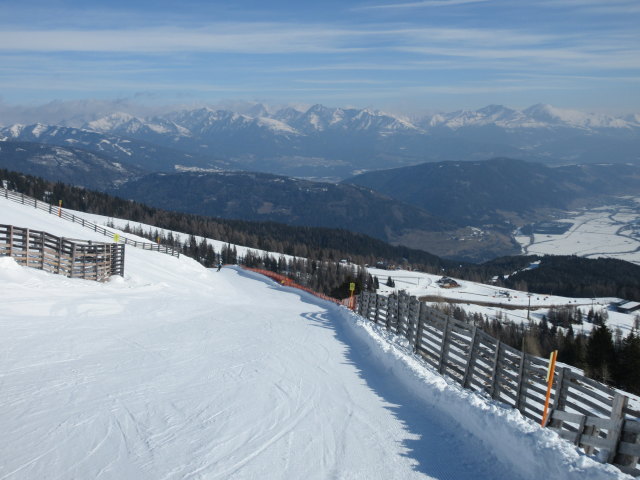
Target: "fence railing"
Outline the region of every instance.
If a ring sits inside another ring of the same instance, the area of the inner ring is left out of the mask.
[[[88,221],[81,217],[70,213],[59,207],[44,201],[33,198],[29,196],[0,187],[0,196],[18,203],[34,207],[81,225],[94,231],[109,237],[114,237],[114,232],[92,222]],[[133,240],[119,234],[118,242],[121,243],[146,250],[156,251],[178,257],[180,255],[179,251],[173,248],[155,243],[144,242]]]
[[[492,398],[519,410],[525,416],[541,424],[547,388],[547,360],[524,353],[501,342],[474,326],[455,319],[402,292],[387,297],[370,292],[362,292],[358,298],[358,314],[409,340],[414,352],[441,374],[452,378],[463,387],[486,393]],[[636,467],[640,454],[640,412],[631,409],[628,404],[628,397],[605,385],[588,378],[567,367],[556,369],[553,382],[551,412],[545,425],[590,454],[595,454],[602,460],[614,464],[627,473],[639,476],[640,470]]]
[[[98,281],[103,281],[114,275],[124,276],[124,245],[118,244],[87,241],[60,237],[41,231],[7,225],[0,225],[0,256],[10,256],[20,265],[40,269],[74,278],[79,278]]]

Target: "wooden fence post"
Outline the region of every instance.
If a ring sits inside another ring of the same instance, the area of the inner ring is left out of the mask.
[[[518,382],[516,396],[515,404],[515,408],[521,412],[525,409],[523,406],[525,402],[523,400],[525,396],[525,390],[523,389],[524,379],[525,377],[524,372],[526,359],[526,355],[523,350],[520,354],[520,359],[518,373]]]
[[[364,317],[365,305],[368,305],[368,301],[367,294],[369,292],[363,291],[362,290],[360,294],[358,297],[358,314]]]
[[[44,270],[45,258],[45,231],[41,232],[41,269]]]
[[[490,388],[490,393],[491,397],[495,399],[498,397],[498,391],[496,383],[497,383],[497,372],[499,360],[499,357],[501,342],[497,339],[496,349],[494,354],[493,361],[491,381]]]
[[[407,313],[407,324],[406,329],[404,333],[404,337],[412,344],[414,344],[414,338],[419,317],[419,303],[416,298],[416,297],[412,296],[408,298]]]
[[[62,256],[62,245],[63,245],[61,236],[60,238],[59,236],[57,242],[58,244],[56,254],[56,261],[57,259],[55,273],[58,274],[60,273],[61,262]]]
[[[560,420],[552,420],[553,412],[557,410],[560,411],[564,410],[566,397],[564,394],[564,382],[571,379],[569,377],[571,370],[565,367],[557,370],[555,391],[554,396],[553,404],[549,413],[548,413],[545,426],[550,424],[553,427],[562,428],[563,422]],[[582,432],[578,432],[578,437],[580,436]]]
[[[29,266],[30,243],[30,231],[27,227],[24,239],[26,245],[25,252],[25,266]]]
[[[372,319],[375,324],[378,325],[378,321],[380,317],[380,311],[382,300],[381,302],[382,297],[376,293],[375,298],[375,312]]]
[[[472,328],[472,337],[471,337],[469,353],[466,364],[463,378],[462,383],[463,388],[468,388],[470,383],[471,373],[471,368],[474,357],[475,345],[476,347],[477,329],[478,331],[476,324]]]
[[[608,449],[607,462],[612,463],[616,456],[619,443],[625,418],[624,409],[626,408],[628,401],[628,397],[616,392],[613,399],[612,411],[610,417],[613,423],[613,427],[609,429],[606,438],[608,444],[607,449]]]
[[[397,301],[392,293],[387,299],[387,315],[386,319],[385,326],[387,330],[391,330],[392,322],[393,324],[393,319],[397,314]]]
[[[74,277],[74,273],[76,254],[76,244],[74,243],[72,243],[72,253],[71,260],[70,277],[72,278]]]
[[[440,351],[439,365],[438,368],[439,373],[442,374],[446,368],[446,362],[445,357],[446,357],[449,338],[448,332],[449,326],[449,318],[448,314],[445,319],[444,328],[442,334],[442,343]]]
[[[424,318],[427,313],[427,306],[424,302],[420,302],[417,316],[418,318],[414,334],[413,343],[413,353],[419,353],[422,341]]]

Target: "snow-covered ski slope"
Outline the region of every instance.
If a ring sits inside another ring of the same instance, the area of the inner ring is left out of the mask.
[[[234,268],[210,271],[191,260],[126,247],[125,275],[103,284],[64,277],[18,266],[11,258],[0,257],[0,479],[205,479],[394,479],[427,478],[450,479],[602,479],[625,478],[614,466],[599,464],[546,430],[522,419],[519,414],[447,382],[418,363],[399,342],[340,307]],[[0,199],[0,223],[34,228],[67,237],[105,240],[91,231],[35,209]]]

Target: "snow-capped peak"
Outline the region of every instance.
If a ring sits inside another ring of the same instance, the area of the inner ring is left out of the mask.
[[[119,128],[123,125],[139,119],[129,114],[124,112],[116,112],[87,123],[84,128],[95,131],[104,132],[108,132]]]
[[[535,128],[566,127],[586,129],[593,128],[621,128],[633,126],[638,126],[636,122],[601,114],[594,114],[566,109],[562,109],[545,104],[538,104],[521,111],[498,105],[490,105],[476,111],[462,110],[451,113],[441,113],[429,116],[421,122],[427,127],[443,126],[453,129],[475,126],[488,126],[493,125],[504,128]]]
[[[551,125],[560,125],[587,128],[602,128],[610,127],[617,128],[627,126],[627,122],[622,119],[612,117],[608,115],[587,113],[575,110],[557,108],[547,104],[538,104],[525,109],[523,113],[534,120]]]

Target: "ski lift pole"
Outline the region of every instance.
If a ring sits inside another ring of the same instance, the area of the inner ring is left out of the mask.
[[[59,205],[58,216],[61,217],[62,207],[62,200],[59,200]]]
[[[549,360],[549,365],[547,373],[547,389],[544,407],[541,423],[542,428],[546,425],[550,398],[554,378],[556,362],[558,351],[554,350],[551,354]]]

